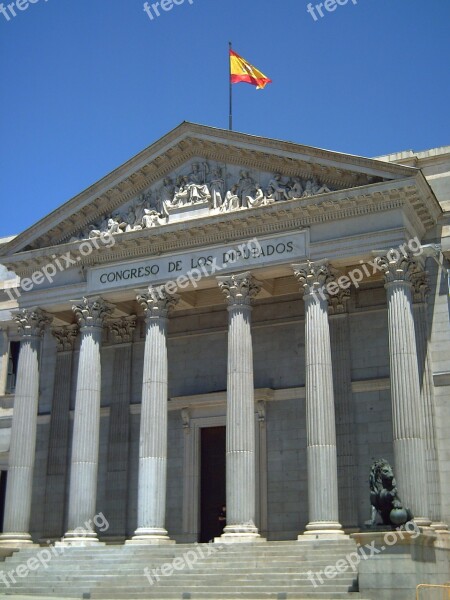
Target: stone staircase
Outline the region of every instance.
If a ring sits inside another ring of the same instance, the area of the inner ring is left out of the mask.
[[[124,599],[193,600],[272,599],[276,600],[337,599],[361,599],[357,589],[357,575],[350,569],[329,580],[322,574],[323,582],[315,587],[307,575],[310,570],[317,573],[356,550],[355,542],[346,539],[342,541],[318,542],[272,542],[253,544],[216,545],[206,544],[175,545],[155,547],[127,545],[123,546],[73,547],[46,549],[43,561],[38,560],[43,548],[22,549],[4,561],[0,573],[0,597],[13,595],[19,600],[20,596],[92,599]],[[46,567],[41,562],[49,562]],[[16,582],[11,582],[11,574]],[[39,568],[33,560],[37,559]]]

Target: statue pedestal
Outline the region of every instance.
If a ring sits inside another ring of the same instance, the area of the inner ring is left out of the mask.
[[[180,221],[208,216],[210,212],[210,206],[209,201],[205,201],[200,203],[183,205],[175,207],[166,207],[166,212],[168,216],[169,223],[172,223]]]

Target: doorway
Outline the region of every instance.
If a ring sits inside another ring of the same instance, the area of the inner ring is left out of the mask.
[[[201,479],[200,492],[200,543],[206,543],[222,534],[223,524],[219,520],[219,514],[226,501],[226,426],[201,428],[201,470],[200,475]]]

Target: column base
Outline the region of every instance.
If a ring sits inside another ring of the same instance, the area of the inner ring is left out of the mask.
[[[348,537],[345,533],[340,523],[329,521],[321,521],[317,522],[311,522],[307,525],[304,533],[298,536],[298,541],[313,540],[319,539],[324,540],[339,540]]]
[[[244,524],[229,525],[225,527],[224,532],[220,537],[214,539],[214,543],[257,543],[266,541],[265,538],[262,538],[253,522],[249,522]]]
[[[418,527],[423,528],[430,528],[432,523],[430,519],[425,517],[414,517],[412,520]]]
[[[65,547],[69,546],[76,547],[85,547],[90,546],[107,545],[99,540],[96,533],[91,531],[68,531],[66,533],[61,541],[55,543],[55,547]]]
[[[9,533],[4,533],[0,534],[0,547],[13,548],[20,548],[37,546],[37,544],[34,544],[31,537],[29,533],[18,533],[13,532]]]
[[[136,530],[134,535],[132,539],[126,540],[125,545],[160,545],[175,544],[176,542],[170,539],[166,530],[162,528],[147,528],[143,527]]]
[[[225,533],[220,537],[214,538],[214,544],[225,544],[246,543],[244,544],[262,543],[267,542],[267,539],[262,537],[257,533]]]
[[[442,522],[432,522],[430,527],[438,533],[449,533],[449,527],[446,523]]]

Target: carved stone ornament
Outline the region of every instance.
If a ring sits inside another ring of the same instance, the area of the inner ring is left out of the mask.
[[[157,289],[152,288],[147,291],[139,292],[137,296],[137,302],[141,305],[144,310],[146,320],[158,318],[168,318],[170,313],[179,301],[179,296],[170,294],[161,286]]]
[[[413,286],[413,301],[418,304],[422,303],[426,303],[431,290],[430,289],[428,279],[428,273],[424,271],[419,271],[412,274],[411,278]]]
[[[52,333],[56,340],[57,347],[57,351],[60,352],[73,351],[78,334],[79,329],[77,325],[70,325],[68,326],[60,327],[56,327],[52,329]]]
[[[253,277],[250,272],[245,272],[245,273],[227,276],[217,277],[219,287],[224,294],[228,302],[230,307],[237,306],[250,306],[252,299],[259,293],[261,286]]]
[[[190,409],[186,407],[181,410],[181,414],[183,425],[183,429],[185,430],[189,430],[190,428]]]
[[[258,421],[261,423],[265,423],[266,419],[266,405],[265,401],[261,400],[257,401],[257,405]]]
[[[301,264],[292,265],[296,279],[298,280],[305,296],[313,295],[328,296],[325,287],[335,279],[334,273],[329,265],[327,260],[322,260],[313,262],[311,260]]]
[[[110,214],[104,214],[77,236],[72,237],[70,241],[78,241],[108,235],[115,235],[157,227],[182,218],[188,218],[191,210],[205,209],[207,214],[257,208],[277,202],[311,197],[332,191],[326,183],[320,182],[314,177],[307,179],[300,177],[285,178],[279,172],[272,175],[243,170],[237,171],[236,167],[196,160],[171,176],[166,176],[161,183],[156,184],[129,203]]]
[[[39,337],[43,335],[45,327],[51,323],[53,319],[49,314],[38,308],[31,309],[23,309],[14,315],[15,320],[18,325],[19,334],[23,337]]]
[[[84,297],[81,301],[74,301],[72,308],[81,330],[84,328],[95,327],[99,328],[103,327],[104,321],[113,313],[113,307],[102,299],[101,297],[88,298]]]
[[[121,343],[131,343],[133,340],[133,336],[136,325],[137,320],[135,314],[130,316],[124,316],[119,319],[115,320],[108,321],[107,326],[111,334],[111,341],[118,344]]]
[[[329,314],[332,315],[344,314],[347,310],[347,305],[351,295],[350,289],[339,289],[338,293],[334,295],[329,294],[328,298],[329,306]]]
[[[418,273],[419,268],[415,260],[409,255],[404,255],[396,249],[390,249],[390,250],[375,258],[376,263],[384,273],[386,284],[402,282],[412,283],[412,276]]]

